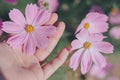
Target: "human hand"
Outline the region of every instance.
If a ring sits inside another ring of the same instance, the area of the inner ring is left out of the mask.
[[[36,55],[30,56],[26,56],[26,55],[22,53],[22,48],[17,49],[13,49],[6,43],[5,42],[1,43],[0,44],[0,71],[4,78],[4,80],[47,80],[59,67],[63,64],[67,57],[69,53],[69,52],[66,47],[62,50],[60,52],[53,60],[48,63],[47,63],[43,65],[39,63],[43,61],[50,55],[50,54],[53,50],[57,44],[64,31],[65,27],[65,24],[63,22],[59,22],[58,26],[57,27],[57,31],[55,35],[56,36],[51,37],[50,39],[50,43],[48,47],[44,50],[42,50],[38,49],[35,54]],[[57,14],[53,13],[51,16],[50,20],[46,23],[46,25],[50,25],[54,24],[57,20],[58,17]]]

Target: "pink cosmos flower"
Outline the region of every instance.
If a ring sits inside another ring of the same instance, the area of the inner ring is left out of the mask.
[[[95,12],[103,14],[104,13],[101,7],[100,7],[96,5],[95,5],[91,7],[90,12]]]
[[[120,24],[120,12],[117,8],[113,8],[109,15],[109,22],[114,25],[116,25]]]
[[[26,54],[31,55],[33,55],[35,52],[36,48],[45,49],[47,46],[49,42],[49,39],[48,38],[52,36],[52,34],[53,36],[56,30],[56,27],[48,25],[46,26],[45,24],[49,19],[51,15],[51,12],[47,11],[44,9],[39,9],[36,4],[29,4],[31,5],[27,5],[25,11],[25,18],[24,16],[18,9],[14,9],[10,11],[9,16],[12,21],[7,21],[3,22],[2,30],[8,33],[13,34],[14,34],[13,36],[8,39],[7,43],[14,48],[18,47],[23,46],[23,50]]]
[[[96,65],[93,65],[93,66],[90,71],[90,75],[93,76],[97,77],[98,78],[104,80],[102,79],[106,77],[104,76],[107,76],[110,72],[113,67],[113,64],[109,63],[107,63],[107,65],[103,68],[100,67]]]
[[[108,17],[106,15],[94,12],[91,12],[87,14],[87,15],[82,21],[78,27],[76,31],[76,33],[77,33],[82,30],[84,30],[90,33],[90,34],[93,33],[102,33],[107,31],[108,29],[108,23],[106,22],[108,19]]]
[[[13,4],[17,4],[17,0],[5,0],[5,2]]]
[[[72,56],[70,60],[70,64],[69,66],[74,70],[76,70],[78,67],[80,63],[81,65],[81,70],[82,74],[86,74],[90,69],[92,64],[92,60],[95,64],[96,65],[97,65],[101,67],[102,68],[106,66],[106,60],[102,54],[101,56],[101,53],[105,53],[109,54],[113,52],[113,47],[110,43],[103,41],[102,40],[106,37],[101,34],[93,34],[89,35],[88,33],[82,32],[83,33],[79,33],[76,35],[77,39],[73,40],[71,46],[72,44],[72,50],[77,50]]]
[[[120,40],[120,26],[117,26],[113,27],[110,31],[110,33],[109,33],[111,37],[115,39]]]
[[[2,20],[0,18],[0,37],[2,35],[3,31],[1,30],[2,28]]]
[[[53,1],[49,0],[38,0],[38,5],[41,7],[51,11],[51,12],[55,12],[57,10],[58,6],[59,5],[58,0],[51,0]]]

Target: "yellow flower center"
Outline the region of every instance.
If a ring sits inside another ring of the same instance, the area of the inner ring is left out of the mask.
[[[112,8],[111,13],[114,17],[119,11],[117,8]]]
[[[90,27],[89,23],[85,23],[84,26],[85,29],[88,29]]]
[[[90,48],[91,44],[90,42],[89,42],[85,42],[83,46],[85,46],[83,47],[87,49]]]
[[[29,33],[34,31],[34,27],[31,25],[27,25],[25,29],[27,33],[28,31]]]
[[[49,9],[49,5],[47,1],[45,0],[43,0],[40,4],[40,6],[44,7],[48,10]]]
[[[49,5],[46,1],[46,3],[44,3],[45,8],[48,10],[49,9]]]

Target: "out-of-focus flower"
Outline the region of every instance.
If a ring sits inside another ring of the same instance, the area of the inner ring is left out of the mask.
[[[95,33],[102,33],[107,31],[108,29],[108,22],[107,24],[108,17],[106,15],[94,12],[91,12],[87,14],[87,15],[82,21],[78,27],[76,31],[77,34],[79,31],[84,31],[82,30],[89,32],[90,34]]]
[[[17,0],[5,0],[5,2],[13,4],[17,4]]]
[[[110,77],[106,80],[119,80],[119,78],[115,76],[111,76],[113,77]]]
[[[9,16],[12,21],[7,21],[3,22],[2,30],[8,33],[13,34],[14,34],[13,36],[8,39],[7,43],[14,48],[23,46],[23,51],[28,55],[33,55],[35,52],[36,48],[45,49],[47,46],[49,42],[49,39],[48,38],[53,35],[56,31],[56,27],[52,26],[53,25],[46,26],[45,24],[49,19],[51,15],[51,12],[47,11],[44,9],[38,9],[37,5],[29,4],[31,5],[27,5],[26,7],[25,14],[25,18],[23,15],[18,9],[14,9],[10,11]]]
[[[67,11],[69,8],[68,4],[64,3],[65,4],[61,4],[63,5],[61,6],[64,11]]]
[[[59,4],[58,0],[38,0],[38,3],[39,7],[44,8],[51,11],[51,12],[55,12],[57,9]]]
[[[85,32],[81,32],[76,35],[77,39],[73,40],[71,46],[72,44],[72,50],[77,50],[72,56],[70,60],[70,64],[69,66],[74,70],[76,70],[78,67],[80,63],[81,65],[81,70],[82,74],[86,74],[90,69],[92,64],[92,60],[95,64],[96,65],[97,65],[101,67],[102,68],[106,66],[106,60],[102,54],[101,56],[101,51],[102,53],[106,53],[108,54],[113,53],[113,47],[110,43],[102,41],[102,40],[106,37],[101,34],[93,34],[89,35],[89,34]]]
[[[90,71],[90,75],[98,78],[101,79],[105,78],[105,76],[107,76],[110,72],[113,67],[113,64],[111,63],[107,63],[107,65],[106,66],[102,68],[97,65],[93,65],[93,66]],[[113,80],[114,80],[114,79],[113,78]]]
[[[103,13],[104,13],[102,9],[101,8],[101,7],[95,5],[91,7],[90,12],[97,12],[102,14]]]
[[[81,1],[82,0],[74,0],[76,4],[79,4]]]
[[[112,38],[120,40],[120,26],[117,26],[113,27],[110,31],[110,33],[109,33]]]
[[[109,22],[114,25],[116,25],[120,24],[120,11],[116,8],[112,8],[112,9],[109,15]]]
[[[2,20],[0,18],[0,37],[2,35],[3,31],[1,30],[2,28]]]

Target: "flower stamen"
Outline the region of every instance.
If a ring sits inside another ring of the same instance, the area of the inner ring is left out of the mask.
[[[85,50],[86,49],[90,48],[91,44],[90,42],[85,42],[83,46],[84,46]]]
[[[31,25],[27,25],[25,29],[27,33],[28,31],[29,33],[34,31],[34,27]]]
[[[85,23],[84,26],[85,29],[88,29],[90,27],[89,24],[90,23]]]

